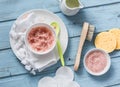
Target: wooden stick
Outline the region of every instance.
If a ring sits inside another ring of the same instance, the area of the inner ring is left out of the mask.
[[[82,49],[86,38],[89,25],[87,22],[84,22],[81,34],[79,45],[77,53],[75,62],[74,66],[74,70],[77,71],[79,67],[80,64],[81,54]]]

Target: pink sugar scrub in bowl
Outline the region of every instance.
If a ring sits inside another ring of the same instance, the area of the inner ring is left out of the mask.
[[[110,56],[108,55],[109,54],[104,51],[100,49],[93,49],[89,51],[88,51],[84,58],[84,66],[87,72],[93,75],[98,76],[105,74],[109,69],[111,64]]]
[[[36,54],[42,55],[48,53],[53,50],[56,44],[56,35],[54,29],[49,25],[45,23],[38,23],[33,25],[27,30],[25,38],[25,43],[28,49],[32,52]]]

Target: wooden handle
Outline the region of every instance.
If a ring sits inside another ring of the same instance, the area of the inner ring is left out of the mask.
[[[74,66],[74,70],[77,71],[80,64],[81,54],[82,49],[86,38],[89,24],[85,22],[83,25],[83,28],[81,34],[79,45],[77,53],[75,62]]]

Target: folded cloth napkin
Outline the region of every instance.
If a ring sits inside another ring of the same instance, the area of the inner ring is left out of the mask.
[[[27,13],[27,17],[26,14],[21,17],[18,18],[13,25],[13,26],[10,32],[10,40],[11,46],[13,50],[13,51],[17,57],[21,62],[21,63],[25,65],[25,69],[26,69],[31,72],[31,73],[35,75],[37,70],[39,72],[40,72],[46,68],[56,63],[57,63],[58,57],[57,59],[58,55],[56,46],[54,49],[54,50],[47,54],[43,55],[36,55],[29,51],[26,46],[24,40],[25,34],[27,29],[33,24],[39,22],[45,22],[44,19],[43,19],[39,17],[33,12],[32,12],[28,14]]]

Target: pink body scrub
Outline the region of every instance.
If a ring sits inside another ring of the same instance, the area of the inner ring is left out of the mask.
[[[103,52],[99,51],[92,51],[94,52],[90,52],[87,56],[85,61],[87,68],[91,71],[95,73],[98,73],[104,70],[107,65],[107,60],[106,56]]]
[[[28,42],[32,48],[33,49],[38,52],[46,52],[44,51],[51,49],[49,48],[53,47],[55,40],[53,32],[51,30],[44,26],[37,26],[39,27],[32,28],[30,32],[28,34],[28,39],[27,37],[28,41]]]

